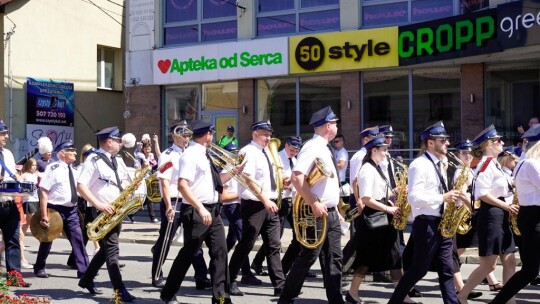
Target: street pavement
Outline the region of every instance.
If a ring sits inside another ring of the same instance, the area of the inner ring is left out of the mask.
[[[60,238],[55,240],[48,260],[47,272],[51,277],[44,279],[35,277],[31,268],[22,270],[25,280],[32,283],[31,288],[16,288],[12,290],[16,295],[27,294],[34,296],[48,296],[56,303],[108,303],[112,296],[112,287],[105,267],[103,267],[95,281],[97,286],[104,291],[103,295],[93,296],[77,286],[76,271],[68,268],[66,262],[71,248],[67,240]],[[148,218],[139,215],[135,224],[124,222],[122,232],[120,236],[121,242],[120,248],[121,262],[126,265],[122,270],[124,281],[129,291],[138,298],[136,303],[162,303],[159,299],[159,289],[152,287],[150,274],[151,262],[150,249],[156,238],[159,225],[148,223]],[[273,289],[268,276],[260,276],[263,286],[246,286],[239,283],[239,288],[247,294],[243,297],[233,296],[233,304],[275,303],[278,299],[273,296]],[[313,269],[320,275],[316,278],[308,278],[304,284],[303,293],[295,302],[300,304],[315,303],[327,303],[319,264],[315,263]],[[394,289],[393,284],[372,282],[368,275],[366,281],[361,287],[360,295],[365,303],[386,303]],[[191,267],[177,295],[180,303],[211,303],[210,291],[196,291]],[[442,303],[436,273],[430,273],[416,285],[425,296],[416,299],[424,304],[433,303]],[[540,303],[540,286],[527,286],[517,297],[518,303]],[[476,260],[473,250],[466,253],[462,267],[462,274],[465,279],[479,265],[473,264]],[[29,235],[26,239],[26,257],[30,263],[34,263],[39,242]],[[483,292],[483,296],[471,302],[488,303],[496,293],[489,291],[488,285],[479,285],[476,290]],[[164,267],[164,272],[167,277],[173,260],[181,247],[180,243],[174,243]],[[286,229],[282,242],[283,247],[288,245],[292,236],[291,229]],[[502,281],[501,267],[497,267],[496,277]],[[92,244],[87,244],[88,251],[92,252]],[[343,237],[342,246],[346,243],[348,237]],[[344,285],[343,294],[347,292],[349,287]],[[255,251],[251,251],[250,258],[255,255]],[[260,246],[260,241],[257,241],[256,249]]]

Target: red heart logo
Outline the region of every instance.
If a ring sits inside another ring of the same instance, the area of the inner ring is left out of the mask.
[[[166,60],[159,60],[158,63],[158,68],[162,71],[160,72],[164,73],[164,74],[168,72],[171,65],[171,61],[168,59]]]

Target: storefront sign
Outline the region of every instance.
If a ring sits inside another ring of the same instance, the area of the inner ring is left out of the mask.
[[[408,65],[477,55],[502,51],[497,42],[496,15],[496,9],[482,11],[475,13],[437,20],[399,27],[399,65]]]
[[[225,43],[159,50],[153,52],[154,84],[167,84],[211,81],[286,75],[288,74],[287,37],[255,40],[244,42]]]
[[[352,70],[397,66],[398,61],[397,54],[397,27],[388,27],[375,29],[314,35],[289,37],[290,74],[318,72]]]
[[[27,78],[27,83],[26,87],[27,93],[27,117],[26,115],[27,125],[26,135],[29,142],[29,149],[33,149],[37,143],[37,139],[43,136],[48,136],[53,143],[53,146],[69,139],[73,140],[74,124],[74,84],[65,82]]]
[[[498,26],[497,31],[497,35],[502,47],[505,49],[540,44],[540,2],[538,1],[525,0],[504,4],[497,7]]]

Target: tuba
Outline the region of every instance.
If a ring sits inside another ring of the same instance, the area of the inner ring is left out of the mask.
[[[411,211],[411,207],[407,199],[407,186],[408,166],[392,158],[390,159],[400,166],[404,170],[395,173],[394,178],[396,182],[397,189],[397,193],[395,205],[397,207],[401,210],[401,217],[394,216],[391,223],[396,230],[404,230],[407,224],[408,218]]]
[[[161,193],[159,187],[159,181],[156,173],[154,173],[147,177],[145,180],[147,190],[147,194],[146,197],[153,203],[160,202],[162,198]]]
[[[457,208],[455,202],[449,202],[444,209],[438,229],[443,237],[453,237],[456,233],[465,234],[471,229],[470,221],[472,217],[472,214],[468,207],[464,204]],[[468,167],[452,153],[448,151],[448,155],[461,165],[462,170],[454,185],[454,190],[462,191],[462,190],[467,184],[469,176],[468,172]],[[450,162],[451,164],[456,165]]]
[[[316,218],[313,214],[311,208],[301,196],[298,193],[295,197],[293,204],[293,221],[294,229],[298,242],[305,247],[309,249],[314,249],[324,242],[326,235],[326,217]],[[319,158],[316,158],[312,168],[307,176],[306,181],[309,187],[312,187],[317,183],[328,177],[333,177],[332,171],[327,169]]]
[[[275,174],[275,180],[277,188],[278,198],[277,196],[276,204],[279,210],[281,208],[282,198],[282,194],[284,186],[283,183],[283,165],[280,157],[278,153],[278,150],[281,144],[280,140],[276,138],[271,138],[268,144],[268,149],[271,156]]]

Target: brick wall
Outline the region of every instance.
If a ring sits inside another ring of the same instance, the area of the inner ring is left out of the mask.
[[[484,65],[480,63],[478,64],[465,64],[461,66],[461,127],[462,139],[473,139],[478,133],[484,129],[485,120],[484,113]],[[471,93],[473,95],[473,99],[471,103]]]
[[[160,86],[156,85],[154,86],[136,86],[131,88],[129,94],[129,102],[125,104],[126,110],[131,111],[131,117],[125,120],[125,128],[124,133],[133,133],[137,137],[137,141],[140,141],[142,134],[147,133],[151,135],[152,133],[161,134],[161,118],[160,114],[161,96]]]

